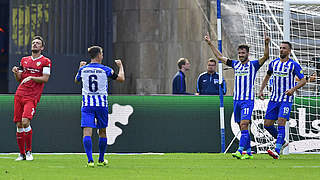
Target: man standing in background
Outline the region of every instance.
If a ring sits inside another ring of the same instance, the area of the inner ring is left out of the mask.
[[[216,65],[217,65],[216,61],[212,58],[211,57],[208,61],[207,66],[207,72],[200,74],[197,80],[197,95],[219,95],[219,75],[217,71],[216,73]],[[224,78],[223,80],[223,93],[225,96],[226,92],[226,84]]]
[[[188,59],[184,58],[180,58],[177,62],[177,63],[179,70],[175,75],[173,79],[172,86],[172,94],[190,94],[186,92],[185,74],[186,71],[190,70],[190,63]]]

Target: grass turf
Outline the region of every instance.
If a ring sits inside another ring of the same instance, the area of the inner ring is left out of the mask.
[[[275,160],[265,154],[254,155],[254,160],[240,160],[232,158],[231,154],[227,154],[183,153],[168,154],[161,155],[107,155],[106,157],[109,161],[109,167],[99,167],[89,168],[85,167],[86,161],[86,156],[77,154],[65,155],[34,155],[35,161],[25,161],[15,162],[16,155],[0,155],[0,179],[11,180],[9,179],[18,180],[22,179],[27,180],[34,180],[39,179],[43,180],[78,179],[159,179],[230,179],[228,180],[255,179],[259,180],[266,179],[275,179],[306,180],[319,179],[320,175],[320,155],[316,154],[301,154],[281,156],[281,159]],[[96,162],[98,157],[94,156]]]

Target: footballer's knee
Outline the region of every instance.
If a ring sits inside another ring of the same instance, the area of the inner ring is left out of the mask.
[[[84,127],[83,130],[83,137],[88,136],[92,136],[92,128],[88,127]]]
[[[22,122],[16,122],[16,127],[19,128],[23,128]]]
[[[99,129],[99,137],[105,138],[106,136],[106,128],[103,128]]]
[[[250,121],[248,120],[242,120],[240,123],[240,129],[243,130],[248,130],[248,128]]]
[[[269,127],[273,125],[274,125],[274,121],[272,120],[264,120],[264,127]]]
[[[281,118],[278,118],[278,125],[281,126],[285,126],[287,121],[287,119],[283,118],[279,117]]]
[[[22,124],[23,128],[26,128],[30,126],[30,120],[27,118],[22,118]]]

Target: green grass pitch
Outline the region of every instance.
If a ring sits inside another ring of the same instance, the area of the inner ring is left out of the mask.
[[[220,154],[214,153],[210,154],[202,153],[172,153],[161,155],[105,155],[109,162],[109,167],[99,167],[89,168],[85,167],[86,161],[86,156],[78,154],[62,155],[54,155],[34,154],[35,161],[25,161],[15,162],[16,154],[0,154],[0,179],[9,180],[41,180],[59,180],[72,179],[70,180],[87,179],[140,179],[175,179],[194,179],[198,180],[203,179],[248,180],[260,180],[264,179],[273,180],[282,180],[286,179],[291,180],[305,180],[320,179],[320,154],[301,154],[281,156],[281,159],[275,160],[265,154],[254,155],[254,160],[238,160],[231,157],[231,154]],[[94,159],[97,160],[98,156],[94,155]]]

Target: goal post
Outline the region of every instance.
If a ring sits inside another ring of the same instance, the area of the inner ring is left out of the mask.
[[[284,0],[283,5],[283,13],[284,27],[283,25],[284,33],[284,40],[286,41],[290,41],[290,6],[294,4],[299,5],[320,5],[320,1],[318,0]]]
[[[291,42],[290,33],[291,35],[290,28],[291,30],[290,21],[291,20],[290,9],[291,5],[320,5],[320,1],[318,0],[284,0],[283,5],[283,24],[284,40],[290,42]],[[289,123],[286,123],[286,125],[285,129],[286,135],[285,139],[288,143],[289,141],[289,130],[290,128]],[[283,154],[289,154],[289,146],[284,149]]]
[[[267,71],[269,62],[274,59],[279,57],[279,44],[284,40],[292,43],[293,47],[291,55],[293,59],[301,65],[305,75],[309,77],[314,74],[318,75],[317,79],[309,82],[295,93],[295,98],[292,107],[290,118],[286,126],[286,137],[289,143],[288,148],[284,150],[284,154],[293,153],[320,153],[320,49],[320,0],[288,0],[282,1],[268,0],[237,0],[238,10],[240,12],[244,29],[244,35],[245,43],[250,46],[250,59],[257,59],[263,56],[264,40],[265,31],[271,39],[270,50],[270,58],[260,69],[257,74],[255,82],[255,106],[253,112],[251,130],[252,144],[258,153],[265,153],[268,148],[274,148],[276,139],[272,137],[270,133],[265,130],[263,126],[263,122],[269,98],[263,101],[257,98],[259,89]],[[263,92],[270,98],[272,79]],[[236,125],[231,118],[232,130],[235,136],[238,130]]]

